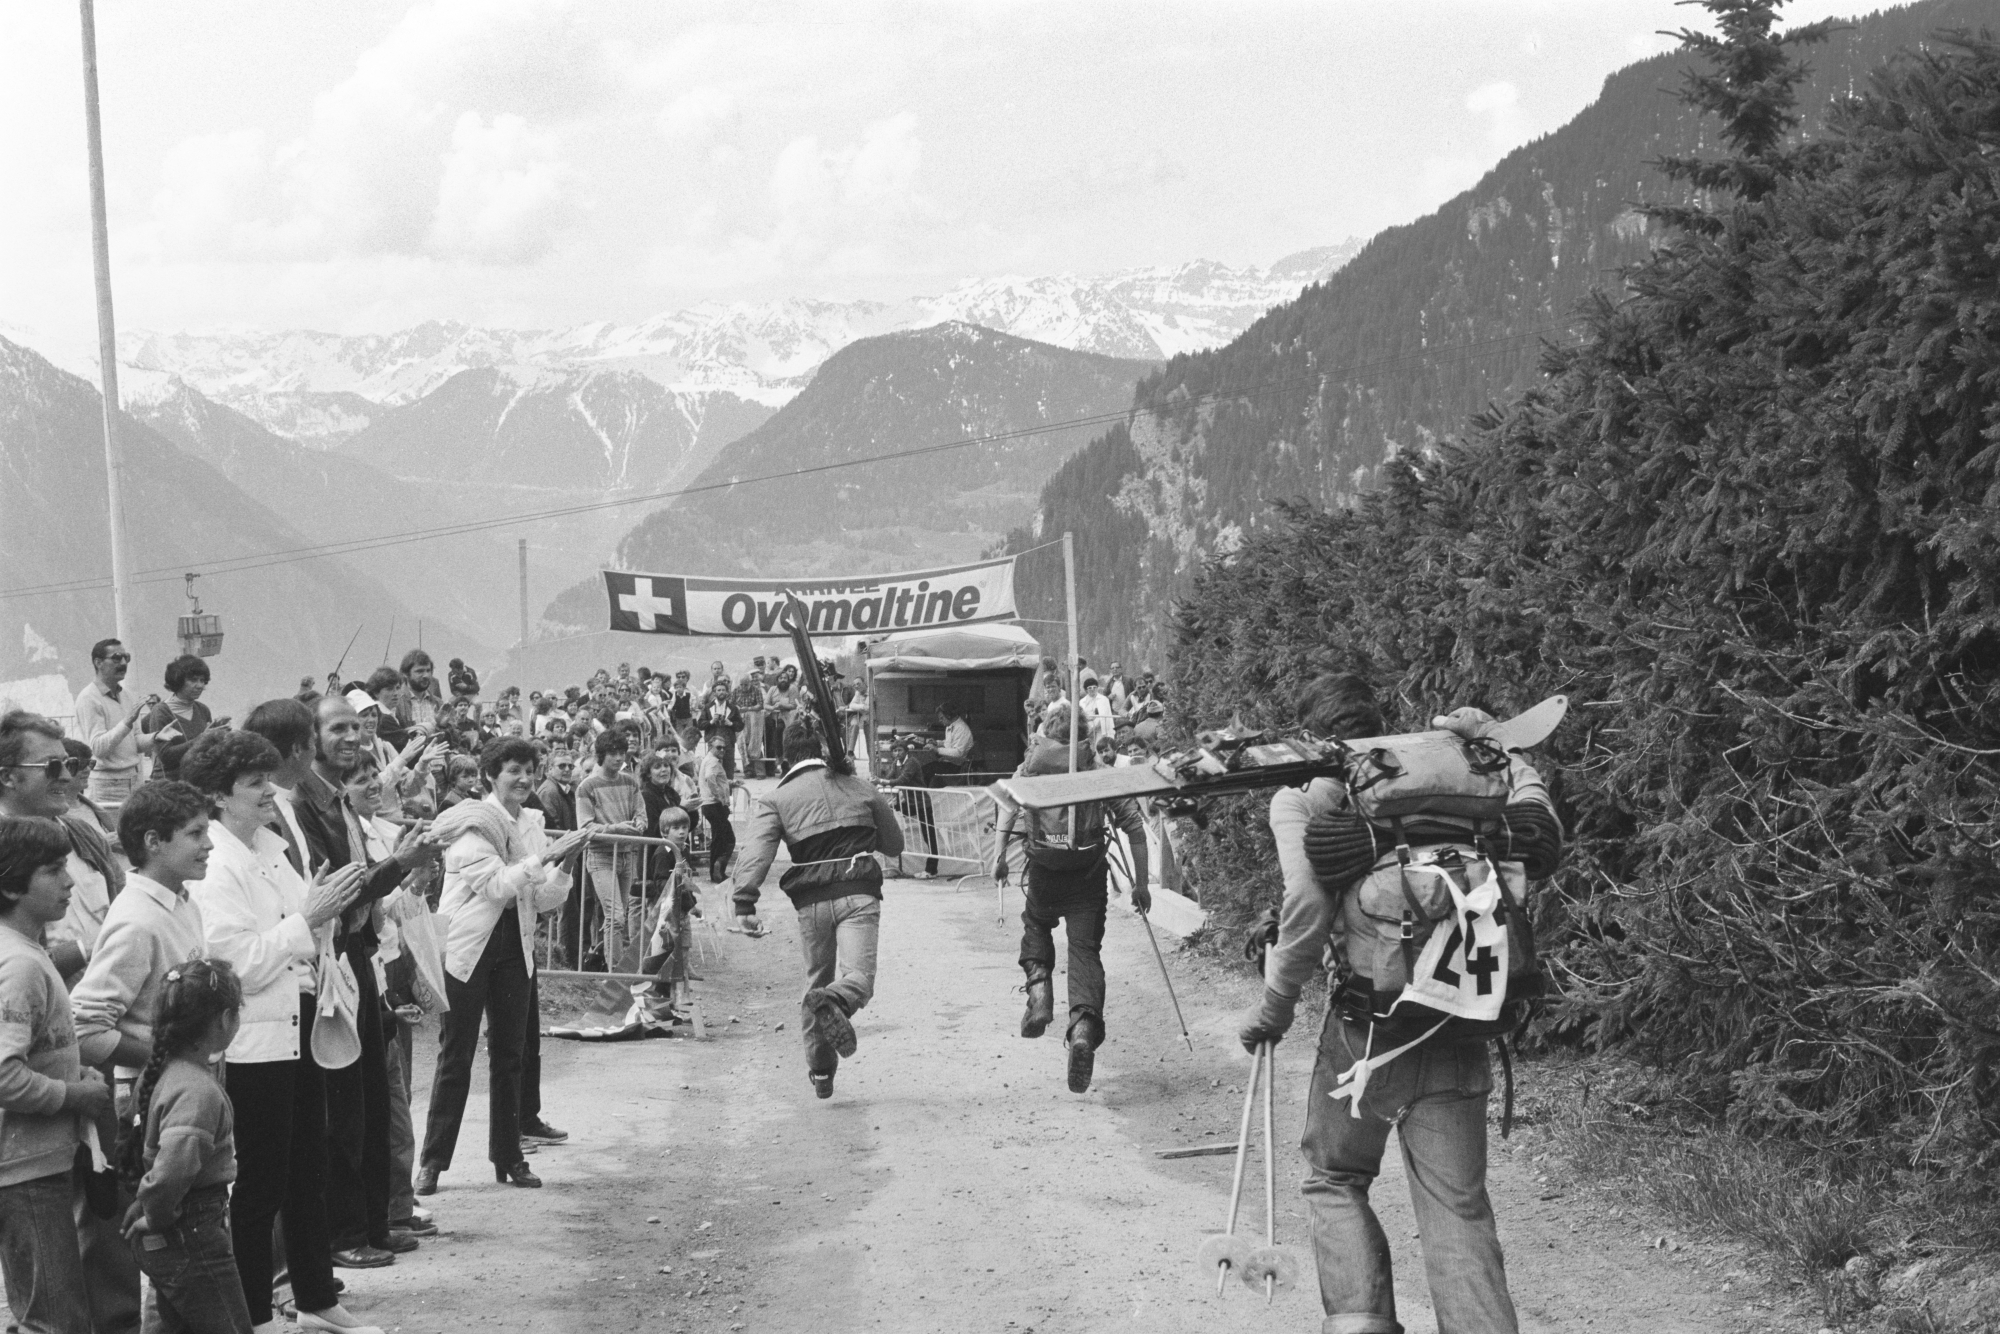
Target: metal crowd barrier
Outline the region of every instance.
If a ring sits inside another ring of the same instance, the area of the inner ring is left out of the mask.
[[[998,804],[986,789],[975,787],[897,787],[890,789],[892,803],[904,835],[903,863],[920,862],[931,875],[941,866],[949,865],[960,879],[988,873],[992,865],[997,825]]]
[[[639,962],[672,879],[663,872],[655,875],[655,867],[664,863],[657,851],[673,846],[667,839],[627,834],[592,834],[584,849],[572,855],[567,868],[572,875],[575,904],[573,951],[567,958],[579,967],[563,967],[561,930],[569,905],[551,911],[538,926],[542,957],[538,972],[541,977],[634,982],[657,980],[635,971],[584,971],[580,966],[594,946],[604,949],[602,907],[590,875],[589,849],[609,845],[612,855],[612,872],[620,886],[621,916],[628,930],[619,954],[630,953],[635,942],[639,952],[631,954],[634,968]],[[628,861],[632,864],[630,888],[625,887],[623,877]],[[608,970],[617,962],[607,950],[604,961]]]

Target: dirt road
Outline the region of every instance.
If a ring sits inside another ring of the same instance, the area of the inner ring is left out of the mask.
[[[834,1099],[814,1100],[805,1077],[796,1017],[800,967],[794,917],[778,894],[764,940],[721,933],[702,973],[714,1040],[595,1045],[544,1040],[546,1114],[573,1139],[530,1160],[548,1184],[538,1192],[496,1185],[482,1163],[484,1074],[475,1084],[457,1166],[431,1201],[445,1234],[388,1270],[348,1274],[351,1308],[391,1328],[412,1331],[868,1331],[1215,1331],[1319,1328],[1295,1152],[1312,1041],[1301,1032],[1279,1048],[1279,1240],[1297,1248],[1307,1281],[1271,1306],[1238,1284],[1219,1299],[1192,1264],[1200,1234],[1221,1226],[1231,1159],[1158,1160],[1155,1149],[1233,1139],[1248,1059],[1230,1038],[1250,983],[1176,958],[1174,964],[1197,1050],[1182,1047],[1139,921],[1118,904],[1107,934],[1109,1033],[1090,1094],[1067,1093],[1059,1040],[1018,1038],[1017,892],[999,923],[991,883],[891,881],[883,919],[879,997],[858,1019],[860,1054],[842,1066]],[[1730,1253],[1696,1244],[1662,1250],[1658,1226],[1542,1180],[1538,1133],[1531,1126],[1495,1148],[1492,1186],[1523,1328],[1538,1331],[1646,1329],[1670,1334],[1797,1326],[1747,1301]],[[1402,1319],[1412,1332],[1433,1330],[1402,1172],[1393,1157],[1374,1193],[1396,1251]],[[1262,1227],[1261,1187],[1251,1188],[1240,1232]],[[419,1053],[419,1085],[429,1083],[429,1045]],[[721,922],[723,897],[711,891],[706,910]]]

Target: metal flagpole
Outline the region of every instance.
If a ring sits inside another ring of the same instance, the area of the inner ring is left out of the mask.
[[[93,257],[101,373],[114,624],[116,636],[129,646],[132,642],[129,617],[130,575],[122,495],[122,459],[117,437],[117,420],[120,412],[115,325],[112,301],[93,0],[80,0],[88,171],[92,224]]]

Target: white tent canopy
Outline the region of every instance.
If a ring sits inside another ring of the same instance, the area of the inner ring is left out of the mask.
[[[868,646],[868,670],[917,672],[970,671],[1016,668],[1033,671],[1040,665],[1041,645],[1021,626],[999,623],[898,632]]]

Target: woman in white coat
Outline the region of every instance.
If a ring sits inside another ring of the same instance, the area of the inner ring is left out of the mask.
[[[572,880],[561,864],[589,835],[577,830],[551,841],[544,830],[542,812],[522,807],[534,790],[537,752],[533,744],[516,736],[489,741],[479,754],[479,774],[490,790],[482,799],[462,801],[438,816],[432,835],[445,845],[444,882],[437,913],[444,930],[448,1010],[442,1015],[438,1058],[416,1186],[419,1196],[435,1193],[439,1176],[450,1167],[469,1089],[483,1011],[486,1020],[489,1063],[489,1155],[498,1181],[528,1188],[543,1184],[526,1163],[520,1145],[520,1085],[534,971],[533,940],[536,917],[565,903]]]
[[[209,955],[232,964],[244,992],[240,1029],[226,1053],[225,1080],[234,1111],[238,1175],[231,1197],[231,1228],[236,1262],[253,1324],[260,1331],[280,1328],[272,1313],[273,1221],[282,1210],[287,1258],[301,1330],[369,1330],[336,1300],[325,1199],[327,1164],[324,1078],[310,1051],[318,935],[356,895],[364,866],[359,862],[307,882],[286,839],[268,827],[279,818],[271,778],[283,761],[269,741],[248,731],[210,731],[197,738],[182,760],[181,777],[208,795],[217,806],[206,878],[188,888],[202,915]]]

